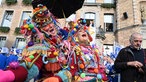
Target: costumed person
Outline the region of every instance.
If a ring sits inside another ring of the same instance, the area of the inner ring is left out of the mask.
[[[100,82],[100,81],[104,82],[102,81],[107,81],[107,77],[105,71],[105,70],[100,64],[100,60],[99,56],[100,54],[98,49],[94,47],[91,46],[90,43],[92,40],[92,36],[91,38],[90,34],[88,30],[90,28],[86,26],[86,20],[81,18],[82,19],[77,20],[77,22],[74,22],[70,30],[69,37],[68,35],[68,40],[71,41],[72,49],[71,56],[69,57],[71,57],[69,62],[70,68],[69,70],[74,78],[74,81],[79,81],[83,82],[81,81],[92,82],[96,82],[98,80]]]
[[[10,49],[9,55],[6,61],[6,66],[10,66],[8,65],[12,62],[18,62],[18,55],[17,57],[18,54],[17,49],[13,47]]]
[[[18,53],[17,57],[18,55],[18,60],[20,63],[22,59],[23,61],[22,53],[22,49],[17,49],[17,51],[16,52]]]
[[[118,82],[118,74],[115,72],[114,67],[114,61],[115,57],[114,54],[110,53],[112,54],[108,55],[110,54],[104,55],[103,59],[103,63],[106,69],[106,73],[108,78],[108,82]]]
[[[9,52],[9,49],[7,47],[3,47],[1,48],[0,49],[0,68],[1,70],[5,70],[6,68],[6,64],[7,56]]]
[[[68,49],[64,43],[68,43],[63,41],[65,40],[67,35],[66,31],[62,29],[57,25],[58,23],[56,20],[46,7],[40,4],[33,10],[34,14],[31,21],[31,19],[28,19],[24,20],[23,24],[21,27],[21,33],[23,33],[25,38],[26,38],[27,44],[27,45],[23,50],[22,52],[23,60],[24,61],[19,64],[17,63],[12,63],[6,71],[4,71],[0,70],[0,72],[3,76],[0,77],[0,82],[27,82],[33,78],[37,78],[38,82],[40,81],[41,82],[69,82],[69,78],[71,78],[71,75],[69,71],[65,69],[66,67],[67,62],[66,58],[68,58],[68,53],[65,51],[68,51]],[[38,76],[39,74],[39,78]]]

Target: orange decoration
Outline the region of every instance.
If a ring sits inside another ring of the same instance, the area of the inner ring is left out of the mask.
[[[80,64],[79,67],[82,69],[84,69],[85,65],[84,67],[84,64]]]
[[[95,73],[98,73],[98,69],[96,67],[94,70]]]

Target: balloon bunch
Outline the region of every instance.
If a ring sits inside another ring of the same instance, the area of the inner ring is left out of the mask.
[[[32,22],[32,20],[30,18],[26,19],[23,21],[23,25],[21,26],[21,30],[20,31],[21,34],[24,34],[24,37],[29,40],[27,40],[28,41],[28,45],[27,46],[33,46],[34,45],[34,42],[39,42],[40,43],[44,38],[43,34],[38,30],[38,28],[36,27],[35,23]],[[40,40],[38,41],[38,40]],[[39,39],[38,39],[39,38]]]
[[[23,25],[21,27],[20,33],[23,34],[31,35],[31,33],[36,33],[36,30],[33,28],[35,28],[34,24],[31,23],[31,19],[29,18],[30,19],[26,19],[23,21]]]

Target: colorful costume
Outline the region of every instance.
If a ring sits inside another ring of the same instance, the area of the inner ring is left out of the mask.
[[[7,56],[9,52],[8,48],[7,47],[3,47],[1,48],[0,49],[0,69],[4,70],[5,68],[6,70],[6,64]]]
[[[22,54],[22,55],[24,59],[20,64],[15,63],[11,64],[7,70],[5,71],[0,71],[1,74],[5,74],[0,78],[0,81],[5,82],[13,82],[11,81],[18,82],[27,82],[33,78],[39,77],[36,79],[42,82],[44,79],[52,77],[55,78],[60,79],[60,81],[64,81],[63,77],[60,76],[63,75],[59,71],[64,68],[65,63],[66,65],[67,59],[66,61],[67,54],[64,54],[66,48],[60,48],[65,46],[64,45],[62,42],[66,37],[67,31],[64,30],[60,28],[57,24],[58,22],[54,19],[52,14],[50,13],[46,7],[40,4],[40,5],[37,6],[39,7],[34,9],[34,14],[31,21],[31,19],[28,19],[24,20],[23,25],[22,27],[21,25],[21,33],[23,34],[27,41],[27,46],[23,49]],[[68,70],[62,70],[66,72],[65,73],[69,74],[70,73],[66,71]],[[69,76],[67,74],[67,76],[65,78]],[[37,76],[40,75],[40,77]],[[8,76],[10,75],[11,77]]]
[[[85,25],[86,21],[82,19],[81,18],[78,22],[77,20],[77,25],[74,24],[69,31],[69,35],[66,30],[62,29],[58,26],[58,23],[53,16],[44,5],[39,4],[37,8],[34,9],[34,15],[33,15],[32,19],[33,20],[29,19],[24,20],[23,26],[21,28],[21,32],[25,37],[27,42],[27,46],[23,49],[22,54],[22,55],[24,59],[20,64],[15,63],[13,64],[5,71],[0,70],[0,73],[4,76],[0,77],[0,81],[5,82],[27,82],[33,78],[37,78],[38,82],[62,82],[81,81],[93,81],[91,82],[98,80],[106,81],[107,79],[105,74],[105,70],[100,64],[99,52],[97,48],[93,47],[90,46],[90,42],[92,39],[88,31],[88,27]]]
[[[68,38],[71,38],[71,43],[73,47],[72,50],[71,54],[70,71],[72,75],[73,77],[74,75],[74,80],[77,81],[81,81],[96,82],[96,80],[108,81],[106,80],[108,80],[106,75],[105,70],[100,64],[100,60],[99,56],[101,55],[96,47],[92,47],[90,44],[91,40],[92,42],[92,37],[90,35],[88,29],[90,28],[86,26],[86,20],[84,19],[80,19],[76,22],[78,23],[74,23],[72,28],[71,29],[70,34]]]

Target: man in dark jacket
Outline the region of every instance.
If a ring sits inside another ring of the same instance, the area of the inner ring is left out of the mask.
[[[141,48],[142,40],[142,35],[139,33],[134,33],[130,36],[130,40],[129,40],[131,45],[128,46],[122,49],[121,50],[118,55],[114,63],[115,70],[120,73],[121,77],[120,78],[120,82],[146,82],[145,75],[146,77],[146,73],[145,70],[146,70],[145,66],[145,62],[144,59],[145,61],[144,49]]]

